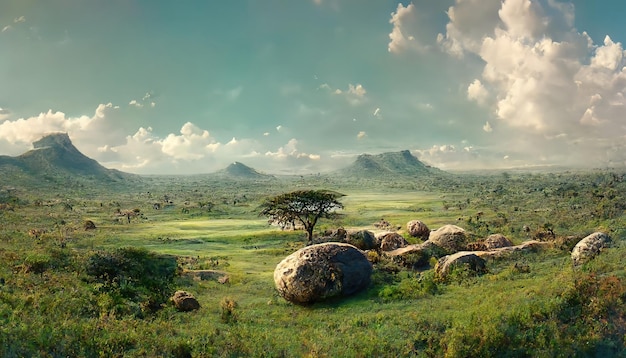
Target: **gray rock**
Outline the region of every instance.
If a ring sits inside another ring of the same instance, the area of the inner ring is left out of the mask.
[[[371,250],[377,248],[379,245],[379,243],[375,236],[371,231],[365,230],[359,230],[357,231],[349,231],[346,233],[345,242],[356,247],[361,250]]]
[[[571,257],[575,266],[583,264],[589,261],[599,254],[601,250],[609,245],[611,241],[610,237],[606,234],[602,232],[596,232],[579,241],[573,249],[571,253]]]
[[[457,226],[453,225],[445,225],[438,229],[430,232],[429,241],[433,242],[436,245],[446,250],[449,254],[464,250],[466,247],[468,241],[467,236],[465,230]]]
[[[288,256],[277,265],[274,272],[274,281],[279,294],[288,301],[298,304],[309,304],[333,297],[347,296],[361,291],[369,285],[372,271],[372,266],[363,253],[352,245],[341,243],[325,243],[305,247]]]

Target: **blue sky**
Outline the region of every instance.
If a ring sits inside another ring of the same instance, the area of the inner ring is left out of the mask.
[[[422,161],[446,170],[547,166],[602,167],[626,164],[626,75],[624,53],[626,5],[619,1],[510,0],[394,1],[324,0],[254,1],[25,0],[5,0],[0,3],[0,154],[17,155],[31,148],[31,143],[46,133],[67,132],[79,150],[109,167],[142,174],[176,174],[213,172],[236,160],[268,173],[314,173],[340,167],[352,161],[356,155],[408,149]]]

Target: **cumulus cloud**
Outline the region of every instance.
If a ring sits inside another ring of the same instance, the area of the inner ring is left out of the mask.
[[[467,93],[467,99],[475,101],[479,104],[484,105],[489,97],[489,93],[485,87],[482,84],[480,80],[476,79],[468,86]]]
[[[298,150],[297,146],[298,142],[295,138],[291,138],[286,145],[281,147],[275,152],[267,151],[264,156],[271,157],[281,159],[291,158],[298,159],[302,159],[319,160],[321,155],[314,154],[310,154],[304,153]]]
[[[360,131],[357,135],[357,139],[362,139],[366,137],[367,135],[365,131]]]
[[[445,33],[438,35],[438,42],[444,51],[455,57],[475,56],[483,62],[482,73],[467,87],[467,98],[488,110],[499,123],[499,133],[510,136],[507,146],[517,138],[523,137],[533,144],[524,148],[538,157],[562,161],[566,164],[579,164],[607,157],[607,148],[603,148],[601,143],[610,147],[620,146],[626,133],[626,129],[620,121],[626,116],[626,101],[624,97],[626,86],[625,53],[622,44],[606,36],[602,44],[594,44],[588,34],[573,27],[574,7],[570,3],[551,0],[457,0],[448,11],[449,20]],[[609,151],[617,161],[621,161],[625,155],[618,155],[616,151]],[[487,132],[491,127],[488,122],[483,129]]]
[[[182,126],[180,131],[180,135],[170,134],[161,141],[162,147],[162,152],[174,159],[191,160],[196,160],[204,157],[208,152],[215,152],[221,143],[216,143],[207,130],[202,130],[189,121]]]
[[[401,53],[408,50],[425,51],[428,47],[418,41],[416,37],[418,20],[417,10],[414,4],[411,3],[405,7],[402,3],[399,3],[395,12],[391,13],[391,18],[388,22],[394,26],[389,36],[390,41],[388,45],[388,52],[396,54]]]
[[[489,122],[488,120],[483,127],[483,131],[488,132],[486,133],[491,133],[493,130],[490,123]]]

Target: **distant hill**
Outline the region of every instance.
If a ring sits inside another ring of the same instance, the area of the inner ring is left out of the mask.
[[[261,173],[254,169],[242,163],[238,162],[234,162],[227,167],[217,172],[216,174],[233,178],[242,179],[252,179],[256,180],[263,179],[268,179],[273,178],[273,176]]]
[[[414,177],[417,176],[427,176],[440,175],[446,173],[438,169],[428,166],[420,161],[407,150],[397,152],[389,152],[376,155],[365,154],[359,155],[353,164],[334,173],[341,175],[348,175],[358,177],[376,177],[383,178],[389,175],[397,175]]]
[[[33,143],[33,149],[17,157],[5,156],[0,156],[0,170],[9,176],[9,180],[13,177],[32,182],[36,182],[41,179],[58,181],[65,179],[84,179],[107,182],[114,182],[135,177],[134,175],[121,172],[117,170],[105,168],[96,161],[82,154],[72,143],[67,133],[56,133],[48,135]]]

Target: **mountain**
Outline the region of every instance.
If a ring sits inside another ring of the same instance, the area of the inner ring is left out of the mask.
[[[263,179],[268,179],[273,177],[270,175],[260,173],[254,169],[242,163],[238,162],[234,162],[224,169],[217,172],[219,175],[233,178],[244,179],[256,179],[254,180]]]
[[[389,175],[397,175],[414,177],[417,176],[427,176],[438,175],[446,173],[438,169],[425,165],[414,156],[407,150],[397,152],[389,152],[376,155],[364,154],[358,156],[354,163],[338,172],[338,174],[360,177],[378,177],[383,178]]]
[[[67,133],[56,133],[48,135],[33,143],[33,149],[16,157],[0,156],[0,171],[4,172],[25,180],[34,181],[41,179],[57,181],[61,179],[85,179],[109,182],[115,182],[134,177],[134,175],[125,173],[115,170],[105,168],[96,161],[82,154],[72,143]]]

